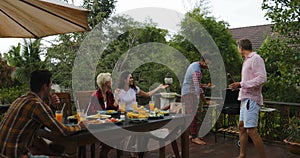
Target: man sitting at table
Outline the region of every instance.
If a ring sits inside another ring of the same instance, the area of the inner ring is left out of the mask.
[[[43,99],[49,97],[53,104],[59,102],[58,96],[51,95],[51,88],[52,82],[51,77],[52,75],[50,71],[46,70],[37,70],[31,73],[30,84],[30,90],[27,94],[20,97],[15,100],[11,105],[6,114],[3,118],[0,124],[0,130],[1,128],[0,137],[0,157],[27,157],[33,148],[33,144],[40,141],[41,138],[37,138],[36,135],[37,131],[43,126],[49,128],[52,132],[59,133],[64,135],[68,135],[76,132],[82,129],[87,127],[81,122],[77,125],[72,126],[68,127],[63,124],[56,119],[49,106],[45,103],[44,103]],[[52,150],[44,147],[35,146],[35,149],[38,149],[42,153],[44,149],[44,154],[53,154]]]

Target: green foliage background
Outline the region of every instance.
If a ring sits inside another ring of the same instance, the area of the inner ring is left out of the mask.
[[[263,88],[263,94],[266,100],[285,102],[299,102],[300,65],[299,60],[300,56],[299,52],[299,33],[300,29],[299,15],[300,1],[294,0],[283,1],[279,0],[263,0],[262,9],[267,11],[266,15],[274,24],[273,29],[275,36],[268,38],[258,52],[265,60],[268,76],[268,81]],[[85,0],[83,6],[91,11],[88,19],[91,29],[106,30],[110,32],[108,39],[112,39],[118,36],[104,49],[100,60],[96,61],[97,65],[95,74],[102,72],[112,72],[119,58],[124,55],[126,57],[127,51],[132,49],[145,43],[160,43],[172,47],[181,53],[191,62],[196,61],[200,59],[200,54],[193,44],[192,44],[180,34],[171,34],[166,30],[159,28],[150,19],[143,23],[139,23],[128,17],[124,16],[111,17],[114,10],[116,1],[112,0]],[[4,57],[8,62],[10,66],[15,66],[16,70],[13,74],[12,79],[17,79],[16,85],[26,85],[31,71],[45,68],[50,69],[53,73],[53,82],[72,89],[72,72],[75,58],[80,55],[89,58],[96,58],[81,50],[81,54],[76,54],[79,49],[87,49],[85,48],[80,48],[88,33],[68,33],[70,34],[59,35],[46,50],[42,48],[41,39],[33,40],[24,40],[23,49],[21,44],[14,46]],[[240,80],[240,75],[242,60],[237,51],[235,41],[229,31],[229,24],[223,21],[217,21],[214,17],[210,16],[206,6],[199,6],[185,14],[201,24],[211,36],[218,48],[225,64],[226,71],[231,73],[236,81]],[[135,79],[140,88],[146,91],[154,84],[163,83],[164,77],[169,71],[175,81],[171,87],[171,91],[180,93],[180,84],[172,70],[162,64],[154,63],[149,62],[139,67],[134,71]],[[193,23],[185,19],[181,24],[181,33],[185,32],[193,27]],[[9,90],[5,90],[2,86],[0,98],[14,96]],[[204,72],[203,83],[211,83],[209,73]],[[82,63],[82,72],[88,71],[83,67],[93,63]],[[170,51],[164,48],[160,48],[154,51],[166,52]],[[100,41],[89,41],[91,45],[98,45]],[[97,77],[87,75],[83,77],[94,79]],[[19,88],[11,89],[18,94]],[[46,58],[43,62],[41,59],[41,54]],[[153,57],[162,58],[154,53]],[[86,83],[81,83],[84,88]],[[15,87],[11,85],[7,88]]]

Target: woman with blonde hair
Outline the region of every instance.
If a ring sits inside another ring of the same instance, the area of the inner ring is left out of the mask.
[[[112,92],[112,81],[111,74],[109,73],[100,73],[97,77],[97,81],[98,89],[92,94],[89,105],[86,111],[87,113],[87,115],[95,114],[100,110],[118,110],[119,107],[117,102],[114,98],[114,96]]]

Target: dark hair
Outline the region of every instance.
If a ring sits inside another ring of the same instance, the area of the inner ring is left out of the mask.
[[[205,54],[201,57],[200,61],[204,61],[205,63],[205,60],[211,60],[211,55],[206,53],[207,54]]]
[[[241,39],[237,41],[237,45],[245,50],[253,51],[252,50],[252,44],[250,40],[248,39]]]
[[[123,89],[125,85],[124,79],[125,80],[127,80],[128,76],[131,74],[133,78],[133,74],[131,72],[127,71],[123,71],[120,76],[118,84],[118,88]],[[136,92],[137,89],[134,81],[133,84],[134,85],[129,85],[130,87],[131,88],[135,90]]]
[[[46,70],[36,70],[31,73],[30,84],[30,90],[37,93],[38,91],[39,93],[41,89],[44,84],[46,84],[48,87],[49,85],[50,84],[52,75],[50,71]]]

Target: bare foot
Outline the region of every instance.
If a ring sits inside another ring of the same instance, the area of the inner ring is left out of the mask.
[[[131,158],[138,158],[138,154],[134,152],[130,152],[130,154]]]
[[[197,144],[200,145],[206,145],[206,142],[205,142],[199,138],[198,137],[193,139],[192,138],[192,142]]]

